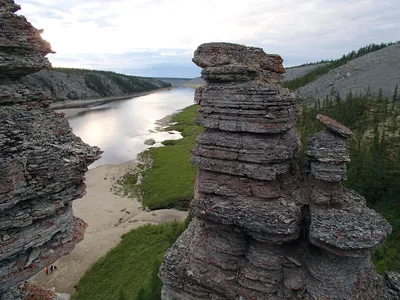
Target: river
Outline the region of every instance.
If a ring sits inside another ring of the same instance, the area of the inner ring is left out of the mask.
[[[194,94],[194,88],[179,87],[174,89],[157,92],[147,95],[125,100],[120,100],[97,106],[88,109],[75,116],[68,118],[70,124],[75,134],[88,144],[99,146],[103,152],[102,158],[92,164],[90,168],[106,164],[119,164],[136,158],[137,154],[148,148],[144,143],[147,139],[153,139],[157,142],[156,147],[162,140],[179,138],[180,134],[176,132],[160,132],[156,130],[158,126],[156,121],[181,109],[193,104]]]

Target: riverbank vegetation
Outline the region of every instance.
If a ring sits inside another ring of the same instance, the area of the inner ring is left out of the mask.
[[[112,299],[121,300],[129,300],[160,299],[161,289],[161,282],[157,276],[161,261],[166,251],[186,228],[188,222],[176,223],[159,225],[147,225],[131,231],[123,236],[121,242],[93,265],[80,280],[77,285],[77,291],[73,296],[72,300],[108,300]]]
[[[143,175],[143,179],[138,188],[139,189],[143,205],[151,209],[171,208],[188,209],[194,194],[194,184],[197,168],[189,162],[190,156],[190,150],[195,145],[195,141],[199,134],[203,131],[202,127],[198,126],[194,121],[197,115],[198,105],[193,105],[186,108],[181,112],[172,116],[173,125],[164,130],[169,131],[175,130],[181,132],[183,138],[178,140],[167,140],[163,142],[164,147],[155,148],[151,148],[140,155],[142,159],[146,160],[150,157],[151,167],[146,170]]]

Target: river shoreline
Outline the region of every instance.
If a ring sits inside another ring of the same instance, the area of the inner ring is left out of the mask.
[[[155,93],[162,91],[168,91],[177,87],[169,87],[167,88],[162,88],[146,92],[132,94],[130,95],[119,96],[99,98],[93,99],[69,100],[65,101],[55,102],[49,106],[55,110],[72,109],[86,109],[91,107],[100,105],[115,101],[122,100],[126,100]]]

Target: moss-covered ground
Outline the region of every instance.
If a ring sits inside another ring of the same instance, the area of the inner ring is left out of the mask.
[[[171,208],[188,209],[194,193],[193,189],[197,168],[189,162],[190,155],[190,150],[195,144],[196,139],[203,130],[200,126],[196,125],[194,121],[197,115],[198,105],[192,105],[172,117],[172,122],[177,123],[165,129],[167,131],[176,130],[182,133],[183,138],[179,140],[168,140],[163,142],[164,147],[152,148],[143,153],[142,156],[149,156],[152,161],[152,167],[145,171],[144,177],[139,187],[141,194],[143,205],[151,209]]]

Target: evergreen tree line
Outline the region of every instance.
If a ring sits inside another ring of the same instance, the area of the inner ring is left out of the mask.
[[[385,244],[375,252],[374,261],[379,271],[391,270],[400,271],[400,104],[400,96],[398,91],[397,85],[391,98],[384,98],[381,90],[376,97],[372,97],[368,90],[365,94],[354,94],[350,91],[345,99],[341,99],[339,95],[332,95],[324,100],[316,102],[313,107],[302,106],[298,126],[301,136],[302,147],[301,154],[301,167],[305,167],[305,152],[309,138],[324,127],[315,119],[318,113],[326,115],[342,123],[353,131],[354,137],[349,140],[349,145],[351,161],[348,165],[347,181],[344,186],[355,190],[366,198],[368,205],[376,209],[386,217],[393,227],[393,232]]]
[[[371,44],[361,48],[357,51],[352,51],[348,54],[344,54],[341,58],[335,60],[325,61],[324,60],[318,63],[328,63],[324,65],[316,68],[310,72],[302,76],[284,83],[284,86],[292,90],[296,90],[301,87],[313,81],[318,77],[327,73],[330,71],[347,63],[350,61],[363,56],[369,53],[374,52],[389,46],[396,44],[391,42],[392,43]]]

